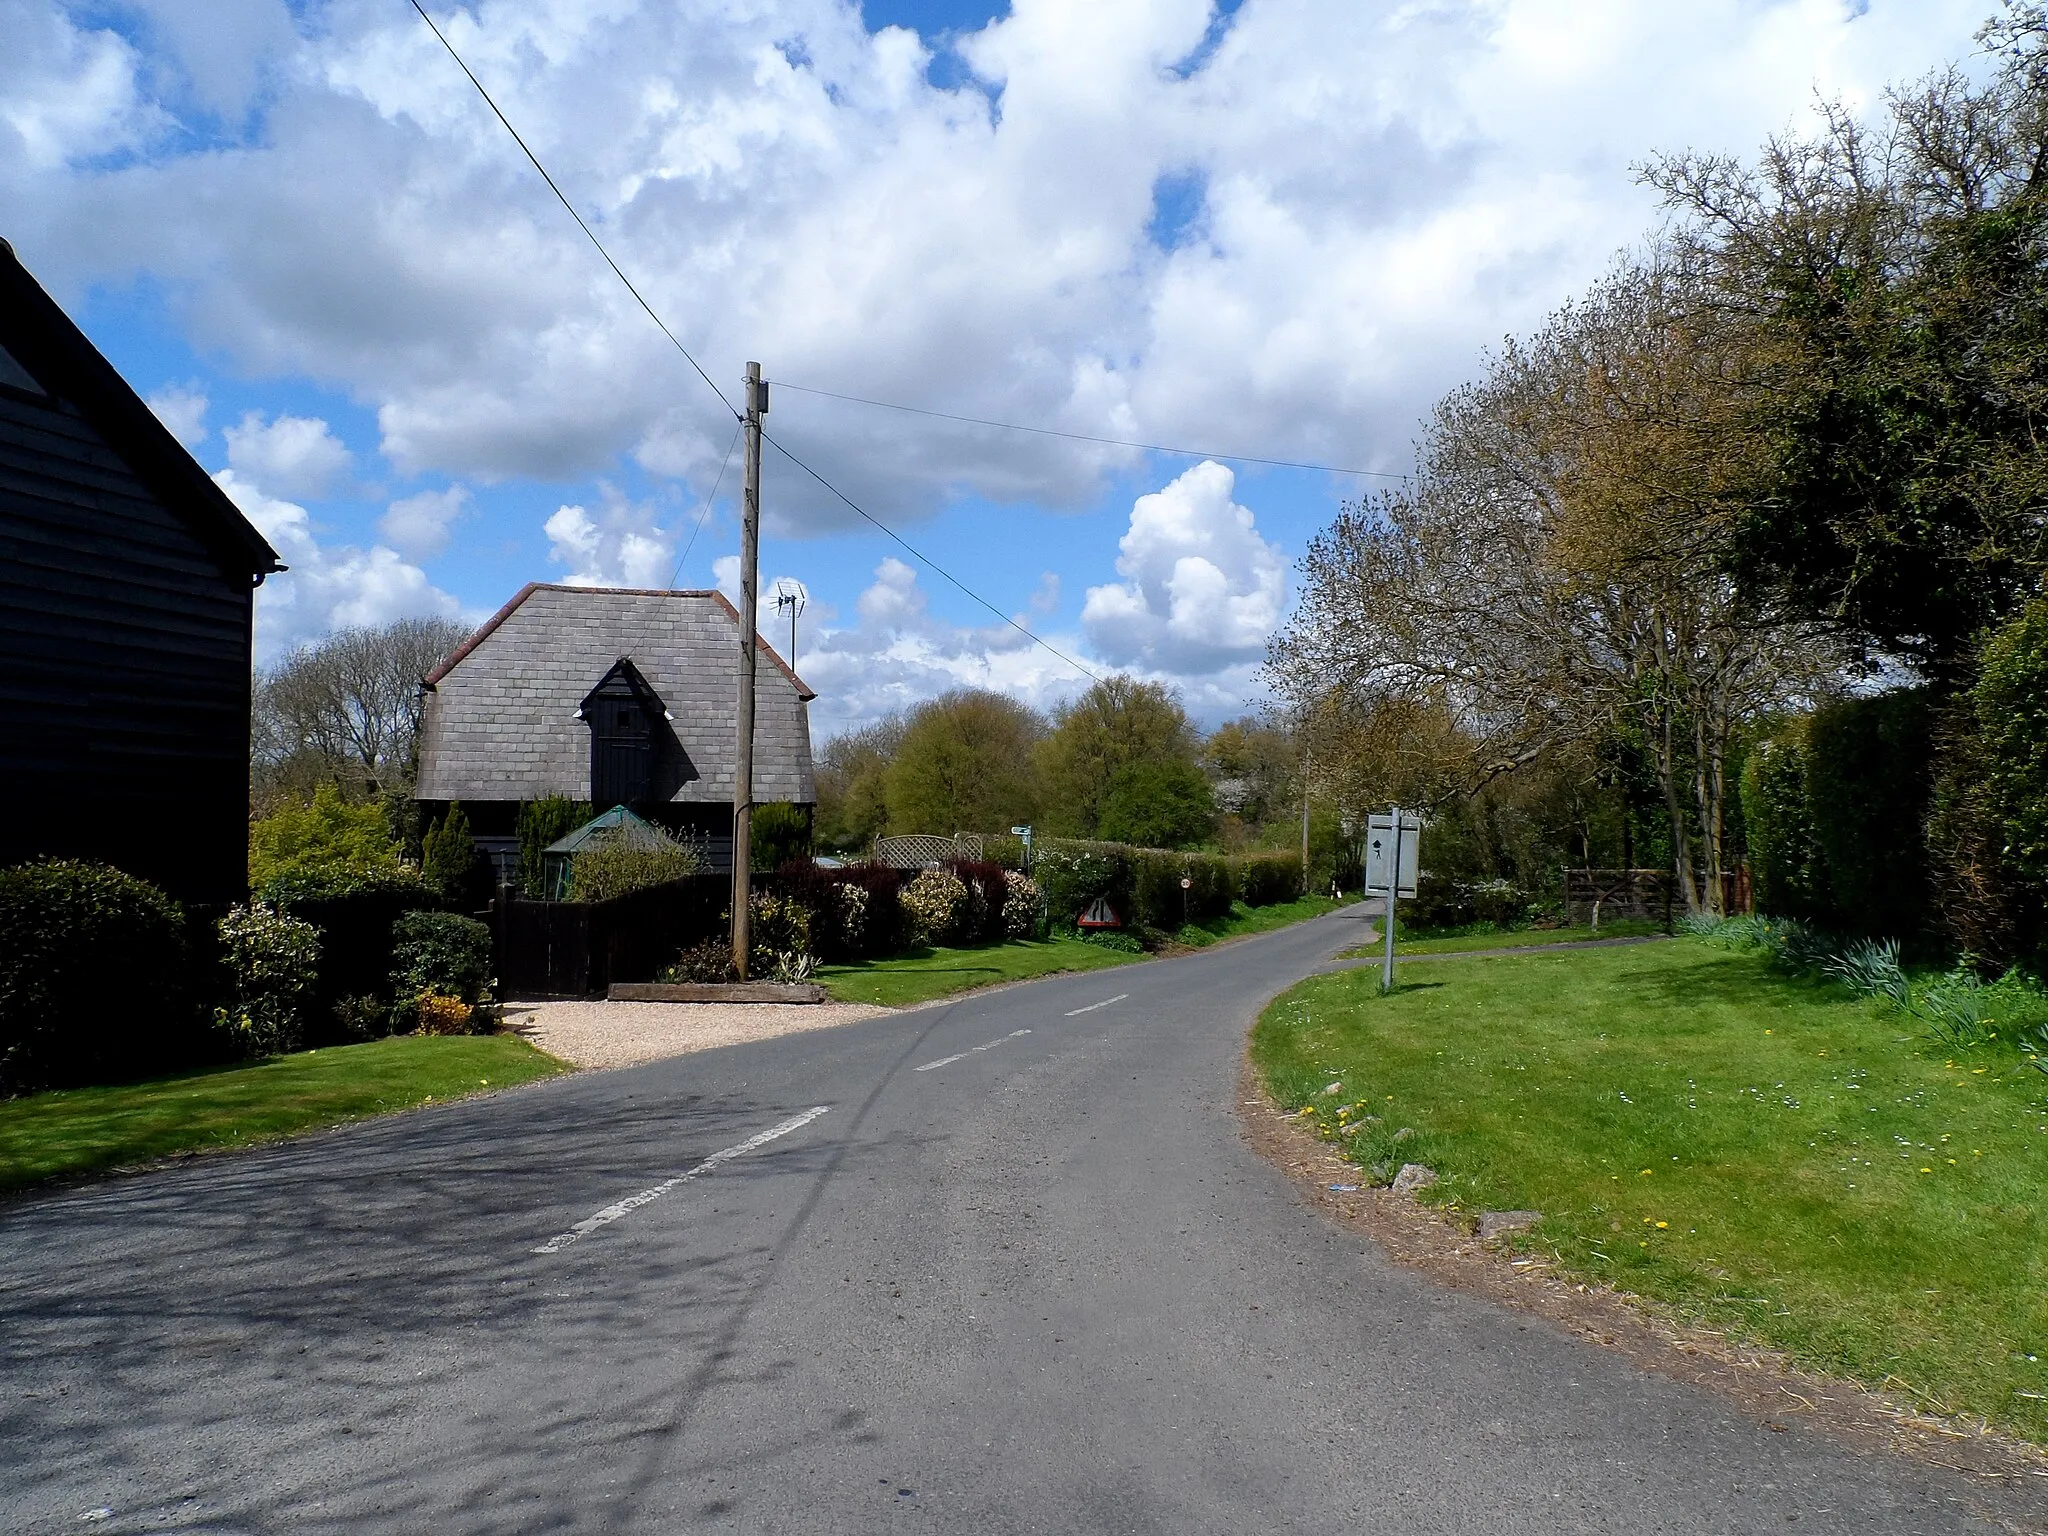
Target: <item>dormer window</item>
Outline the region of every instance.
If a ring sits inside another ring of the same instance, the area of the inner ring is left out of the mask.
[[[665,734],[660,725],[667,718],[664,705],[629,659],[621,658],[584,700],[580,711],[590,730],[590,800],[595,811],[646,803],[653,793],[659,748]]]

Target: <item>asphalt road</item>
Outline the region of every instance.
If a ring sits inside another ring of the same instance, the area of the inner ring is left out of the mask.
[[[1939,1532],[1983,1529],[1945,1475],[1759,1427],[1713,1399],[1395,1266],[1315,1214],[1241,1142],[1233,1106],[1245,1027],[1262,1001],[1361,935],[1356,911],[1192,957],[1048,981],[860,1024],[534,1087],[0,1208],[0,1530],[32,1531],[1145,1532]],[[667,1182],[819,1105],[826,1113],[680,1182]]]

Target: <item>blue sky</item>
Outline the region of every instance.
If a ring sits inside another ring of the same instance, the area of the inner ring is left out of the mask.
[[[1017,5],[767,0],[745,12],[705,0],[490,0],[430,8],[672,327],[732,392],[747,357],[789,383],[1074,432],[1399,473],[1430,403],[1477,368],[1487,347],[1579,290],[1658,215],[1631,168],[1662,149],[1747,150],[1808,118],[1817,91],[1865,106],[1883,85],[1967,54],[1983,1],[1706,0],[1688,7],[1511,0],[1414,6],[1362,0],[1017,0]],[[718,480],[731,420],[622,290],[400,0],[0,0],[0,231],[292,561],[260,598],[260,654],[408,612],[481,618],[529,579],[730,586],[738,462]],[[1258,656],[1291,601],[1292,564],[1316,529],[1371,482],[988,431],[780,390],[769,429],[945,570],[1097,672],[1126,669],[1174,683],[1209,721],[1256,705]],[[1083,682],[769,453],[763,571],[809,588],[800,653],[821,734],[964,682],[1051,704]]]

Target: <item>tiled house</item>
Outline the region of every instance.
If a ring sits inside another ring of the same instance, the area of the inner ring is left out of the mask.
[[[429,818],[460,800],[481,846],[501,858],[511,850],[519,804],[555,793],[591,802],[597,812],[622,803],[650,821],[700,840],[711,868],[729,868],[740,641],[739,616],[718,592],[608,589],[530,583],[424,680],[427,691],[416,794]],[[758,640],[753,801],[815,804],[806,702],[815,696],[764,641]]]

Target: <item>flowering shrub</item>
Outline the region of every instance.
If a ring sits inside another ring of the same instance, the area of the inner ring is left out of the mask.
[[[725,937],[707,939],[683,951],[676,961],[660,972],[657,980],[667,983],[723,984],[734,980],[731,943]]]
[[[898,899],[912,945],[936,945],[954,942],[961,933],[968,915],[968,887],[955,874],[943,869],[923,871],[900,889]]]
[[[1031,939],[1040,936],[1045,918],[1045,902],[1043,892],[1035,881],[1014,870],[1006,870],[1004,876],[1007,892],[1002,915],[1004,937],[1014,940]]]
[[[814,950],[811,913],[797,900],[766,893],[753,895],[750,906],[750,970],[757,974],[764,974],[773,968],[775,956],[787,954],[812,954]]]
[[[861,886],[847,883],[835,883],[834,898],[837,904],[840,940],[845,951],[851,955],[863,954],[868,938],[871,899],[869,891]]]
[[[215,1025],[240,1055],[284,1054],[300,1048],[313,999],[320,951],[320,932],[313,924],[287,916],[261,904],[235,907],[217,923],[223,963],[232,987],[233,1004],[215,1009]]]

